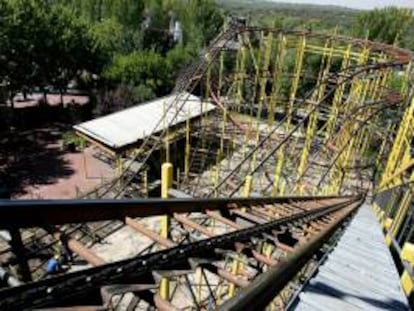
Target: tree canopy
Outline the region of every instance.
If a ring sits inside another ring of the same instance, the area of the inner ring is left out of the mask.
[[[220,0],[219,5],[213,0],[37,0],[0,0],[0,85],[6,85],[9,98],[18,92],[36,89],[46,92],[50,87],[63,91],[71,80],[75,80],[89,92],[102,95],[103,90],[120,97],[121,93],[117,88],[129,91],[127,103],[136,102],[169,93],[181,68],[215,37],[224,23],[224,14],[248,16],[251,24],[275,26],[282,28],[334,32],[340,34],[351,35],[392,44],[396,42],[401,46],[414,48],[414,29],[413,12],[407,9],[389,8],[364,12],[342,8],[276,4],[271,2]]]
[[[56,0],[52,1],[38,0],[0,0],[0,83],[7,85],[10,97],[20,91],[38,89],[44,91],[51,87],[60,90],[65,88],[70,80],[77,79],[84,82],[85,73],[90,76],[94,74],[98,79],[100,89],[109,90],[122,85],[141,90],[145,95],[138,98],[164,95],[170,91],[180,68],[217,34],[223,23],[223,15],[213,0],[181,0],[177,1],[163,0]],[[91,88],[96,88],[96,82],[82,85]]]
[[[16,92],[24,89],[29,90],[36,87],[42,89],[52,86],[59,88],[66,86],[69,81],[77,76],[84,70],[91,72],[99,72],[103,64],[99,63],[98,54],[88,33],[87,25],[82,19],[75,17],[68,8],[61,6],[46,6],[39,0],[1,0],[0,21],[0,65],[1,69],[0,80],[7,84],[12,95]]]
[[[366,37],[370,40],[377,41],[389,44],[393,44],[396,43],[401,46],[414,48],[410,43],[414,43],[413,39],[414,35],[414,22],[413,11],[414,10],[394,7],[390,7],[382,9],[377,9],[359,14],[356,19],[354,26],[354,34],[360,37]]]

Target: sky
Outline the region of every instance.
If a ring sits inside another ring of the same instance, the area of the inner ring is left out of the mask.
[[[336,5],[358,9],[371,9],[379,7],[391,6],[395,6],[404,7],[414,8],[414,0],[271,0],[276,2],[293,3],[321,4],[322,5]]]

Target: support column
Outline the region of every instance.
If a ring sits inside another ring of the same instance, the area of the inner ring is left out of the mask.
[[[173,178],[173,165],[167,162],[162,165],[161,172],[161,197],[167,200],[168,196],[168,191],[170,187],[171,189]],[[169,215],[161,216],[161,223],[160,221],[161,228],[161,234],[160,234],[163,238],[168,239],[169,237]],[[162,299],[168,300],[170,292],[169,285],[169,280],[166,278],[162,278],[160,285],[160,295]]]
[[[188,109],[187,113],[186,128],[186,135],[185,150],[184,169],[184,177],[186,181],[188,178],[189,173],[190,169],[191,146],[190,139],[190,134],[191,130],[190,125],[190,113]]]
[[[19,266],[19,272],[21,275],[22,279],[24,282],[28,282],[32,281],[30,270],[28,263],[26,259],[24,246],[21,237],[20,230],[17,228],[10,228],[9,231],[11,238],[10,244],[15,255]]]
[[[240,253],[235,259],[234,257],[232,264],[231,273],[237,277],[239,273],[239,271],[243,268],[243,264],[239,261],[242,259]],[[243,197],[249,197],[252,189],[253,176],[249,175],[245,177],[247,178],[246,179],[244,187]],[[232,297],[235,295],[236,289],[236,285],[232,282],[229,286],[229,296]]]
[[[251,175],[247,175],[249,176],[246,176],[246,179],[244,187],[243,197],[247,198],[248,197],[249,197],[252,190],[252,186],[253,178]]]
[[[414,266],[414,244],[406,242],[404,245],[400,256],[402,261],[406,261],[410,266]],[[401,278],[401,283],[404,291],[408,298],[410,296],[413,291],[414,287],[414,283],[409,273],[405,270],[404,271]]]

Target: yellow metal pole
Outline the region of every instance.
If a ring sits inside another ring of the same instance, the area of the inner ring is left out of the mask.
[[[184,168],[185,174],[185,180],[187,180],[190,168],[190,157],[191,153],[190,136],[190,114],[188,109],[187,113],[186,128],[186,133],[185,152]]]
[[[263,54],[265,54],[261,57],[262,61],[262,65],[261,63],[262,70],[258,69],[258,72],[261,77],[258,81],[259,83],[259,98],[258,109],[256,119],[256,129],[255,127],[256,135],[255,140],[256,146],[259,142],[260,136],[260,132],[261,116],[266,95],[266,86],[268,78],[267,73],[269,66],[272,48],[273,38],[271,31],[268,36],[262,40],[264,41],[263,45],[264,50]],[[254,152],[251,167],[256,167],[257,152]]]
[[[240,55],[238,72],[236,73],[237,77],[237,105],[237,111],[240,112],[241,104],[243,97],[243,88],[245,76],[245,66],[246,56],[245,47],[240,48]]]
[[[268,121],[269,125],[273,125],[274,121],[274,117],[276,110],[277,106],[277,102],[280,96],[281,84],[283,74],[283,70],[284,60],[286,53],[286,48],[287,42],[286,37],[280,34],[278,40],[278,55],[274,67],[276,68],[273,73],[273,83],[269,102],[268,109],[269,110],[268,117]]]
[[[402,261],[406,261],[408,263],[412,266],[414,265],[414,244],[407,242],[406,242],[403,247],[400,256]],[[414,287],[414,283],[409,273],[405,270],[404,271],[401,278],[401,283],[404,291],[408,298],[410,296],[413,291]]]
[[[290,92],[288,107],[287,112],[287,128],[289,128],[292,119],[292,115],[294,107],[294,103],[296,99],[296,95],[299,87],[299,83],[301,78],[303,64],[306,46],[306,37],[303,35],[298,43],[297,51],[296,56],[295,71],[294,69],[292,84]]]
[[[144,182],[144,189],[145,197],[149,198],[147,197],[149,196],[148,181],[148,171],[146,170],[144,170],[143,174],[145,175],[143,176]]]
[[[223,112],[223,118],[221,131],[220,144],[220,155],[221,156],[224,154],[224,138],[226,130],[227,116],[228,112],[227,109],[224,109]],[[220,162],[223,159],[220,157]]]
[[[173,165],[167,162],[162,165],[161,172],[161,197],[167,200],[168,196],[168,190],[171,188],[173,180]],[[164,299],[168,300],[170,291],[169,284],[169,280],[166,278],[162,278],[160,286],[160,296]],[[169,217],[166,215],[161,216],[161,231],[160,235],[165,238],[169,238]]]
[[[121,178],[123,171],[123,163],[121,155],[117,154],[116,159],[116,167],[118,178],[118,187],[121,188],[122,188],[122,178]]]
[[[411,125],[414,120],[414,98],[413,98],[409,107],[407,108],[399,127],[398,132],[393,145],[383,173],[381,179],[379,188],[383,188],[386,182],[393,174],[399,167],[399,163],[403,155],[406,151],[408,141],[410,137],[412,138],[414,134],[410,129]]]
[[[247,175],[246,178],[244,188],[243,197],[249,197],[252,190],[253,178],[251,175]]]
[[[221,152],[222,151],[218,150],[216,158],[215,176],[213,184],[215,190],[214,195],[216,198],[218,195],[217,187],[220,179],[221,157],[222,158]]]
[[[410,207],[411,207],[413,196],[413,192],[412,187],[409,187],[409,188],[404,195],[404,196],[398,209],[394,219],[392,220],[391,218],[391,222],[392,223],[388,224],[390,230],[389,231],[385,241],[388,246],[391,246],[392,242],[392,238],[396,236],[400,229],[406,217]],[[409,182],[414,182],[414,171],[413,171],[410,178]],[[387,224],[388,218],[385,223],[386,226]]]
[[[218,87],[217,94],[220,99],[222,83],[223,79],[222,78],[224,66],[224,53],[222,52],[220,52],[219,59],[219,72]]]
[[[345,84],[340,84],[338,88],[335,91],[334,98],[332,103],[331,110],[326,126],[325,139],[326,143],[332,136],[335,126],[336,121],[339,114],[339,110],[343,99],[343,95],[345,90]],[[344,51],[342,56],[343,58],[341,66],[341,71],[348,67],[350,60],[352,46],[348,45],[347,49]],[[343,79],[344,78],[340,77],[338,83],[341,83]]]
[[[207,101],[210,96],[211,84],[210,86],[211,80],[211,71],[212,69],[211,56],[212,55],[208,54],[206,56],[208,63],[206,75],[205,88],[205,95],[204,97]]]
[[[173,166],[171,163],[165,162],[167,163],[162,164],[161,173],[161,197],[164,198],[168,198],[168,190],[171,188],[173,180]],[[168,231],[165,231],[165,236],[167,235]]]
[[[244,187],[243,197],[249,197],[252,190],[253,176],[249,175],[245,177],[247,178],[246,179]],[[240,261],[241,259],[240,255],[239,255],[233,260],[232,267],[232,274],[237,275],[238,275],[239,272],[243,265]],[[235,295],[235,291],[236,287],[235,284],[231,283],[229,287],[229,296],[232,297]]]
[[[167,116],[166,118],[167,110],[166,103],[164,100],[163,105],[163,117],[164,115],[163,122],[163,126],[166,130],[166,134],[164,139],[165,149],[165,161],[168,162],[170,161],[170,155],[169,148],[170,150],[169,143],[169,125],[167,122]]]
[[[281,194],[279,187],[279,183],[283,166],[284,158],[284,156],[283,145],[282,148],[280,148],[277,154],[277,162],[275,166],[275,175],[274,179],[272,192],[272,196],[276,196],[278,193]]]

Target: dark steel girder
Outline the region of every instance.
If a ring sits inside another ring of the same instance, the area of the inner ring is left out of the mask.
[[[180,245],[172,248],[138,257],[120,261],[93,268],[27,284],[21,286],[0,291],[0,310],[19,310],[27,308],[36,308],[60,305],[66,303],[78,303],[87,297],[90,303],[95,303],[92,297],[96,297],[101,287],[105,285],[135,283],[151,271],[158,270],[167,270],[185,265],[189,258],[212,258],[217,257],[216,249],[232,249],[235,242],[248,242],[254,237],[260,236],[264,233],[269,232],[289,223],[297,221],[310,221],[322,217],[327,214],[340,210],[353,204],[359,204],[363,202],[363,196],[354,196],[345,201],[333,204],[329,204],[316,210],[306,211],[263,224],[188,244]],[[208,201],[203,207],[207,208]]]
[[[297,274],[307,262],[311,259],[315,252],[321,248],[325,242],[331,238],[333,233],[341,226],[345,219],[353,213],[358,206],[356,204],[343,215],[327,225],[327,227],[317,234],[307,243],[300,247],[289,255],[286,259],[284,259],[275,267],[270,268],[269,270],[256,278],[249,286],[242,289],[237,293],[235,297],[227,301],[217,309],[220,311],[225,311],[264,310],[272,301],[275,297]],[[246,306],[254,306],[254,308],[246,308]]]
[[[70,223],[79,223],[109,220],[120,220],[124,221],[126,217],[145,217],[149,216],[179,213],[203,212],[207,210],[233,209],[243,206],[278,203],[287,203],[291,200],[304,202],[321,199],[326,199],[337,198],[334,196],[327,196],[323,197],[303,197],[239,198],[195,199],[110,199],[88,200],[0,200],[0,228],[19,228],[49,225],[58,225]]]

